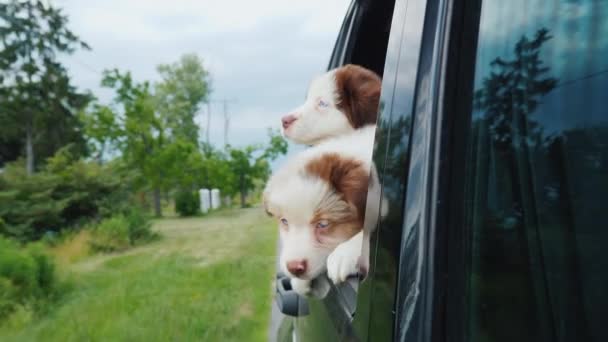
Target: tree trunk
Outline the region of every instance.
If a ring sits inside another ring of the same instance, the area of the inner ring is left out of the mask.
[[[34,172],[35,158],[34,160],[33,138],[32,126],[28,125],[26,129],[26,170],[28,175],[32,175]]]
[[[240,195],[241,207],[244,208],[246,207],[246,202],[247,192],[244,185],[244,177],[241,173],[240,178]]]
[[[161,207],[161,192],[160,188],[156,187],[153,191],[153,198],[155,215],[158,217],[160,217],[162,216]]]
[[[243,190],[241,190],[240,195],[241,207],[244,208],[246,207],[246,192]]]

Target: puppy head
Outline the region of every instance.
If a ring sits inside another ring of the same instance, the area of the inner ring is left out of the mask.
[[[371,71],[362,67],[354,65],[347,65],[328,72],[312,81],[304,104],[282,118],[283,135],[297,143],[313,145],[329,137],[340,135],[369,124],[376,124],[381,85],[381,81],[378,75]]]
[[[313,279],[325,271],[327,257],[339,244],[349,239],[363,229],[369,173],[361,162],[343,158],[336,154],[325,154],[310,161],[294,175],[279,179],[271,179],[264,193],[264,203],[266,211],[278,220],[282,247],[280,258],[280,267],[286,274],[303,279]]]

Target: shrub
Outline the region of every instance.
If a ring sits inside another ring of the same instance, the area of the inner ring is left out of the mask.
[[[200,208],[200,199],[198,194],[192,191],[186,190],[181,190],[176,194],[175,204],[175,208],[177,213],[181,216],[191,216],[195,215],[199,212]]]
[[[49,231],[58,232],[62,230],[80,226],[94,218],[100,218],[128,206],[129,194],[125,185],[129,183],[129,174],[119,166],[113,164],[101,166],[95,163],[69,158],[66,151],[60,150],[55,157],[49,159],[47,168],[28,176],[21,162],[17,162],[7,165],[0,178],[0,233],[24,242],[40,239]]]
[[[129,225],[127,220],[124,215],[120,214],[101,221],[93,230],[92,238],[91,238],[90,243],[93,250],[104,252],[108,252],[119,251],[127,249],[130,247],[129,233]]]
[[[149,241],[156,236],[152,231],[149,218],[138,210],[132,209],[124,213],[119,214],[103,220],[93,229],[91,239],[89,242],[93,250],[104,252],[123,251],[142,242]]]
[[[135,209],[131,209],[126,212],[125,216],[127,220],[128,224],[128,230],[129,240],[131,245],[135,245],[141,242],[145,242],[150,240],[156,237],[156,235],[151,229],[151,222],[148,216],[145,215],[141,210]]]
[[[0,237],[0,320],[9,315],[21,306],[31,306],[37,308],[43,307],[43,303],[53,297],[56,293],[57,285],[57,281],[54,262],[38,247],[21,248],[15,243],[5,238]]]

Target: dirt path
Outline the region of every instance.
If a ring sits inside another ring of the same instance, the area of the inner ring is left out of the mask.
[[[87,258],[81,262],[72,265],[72,270],[79,272],[88,272],[94,270],[101,265],[114,258],[138,254],[149,254],[153,259],[175,253],[192,256],[199,260],[202,267],[215,262],[241,256],[243,251],[240,247],[247,243],[249,235],[244,233],[255,229],[258,223],[265,220],[263,211],[258,208],[249,208],[247,209],[228,209],[213,213],[203,217],[181,218],[165,218],[154,220],[153,229],[162,235],[162,240],[121,253],[102,254]],[[272,255],[263,257],[276,257]]]

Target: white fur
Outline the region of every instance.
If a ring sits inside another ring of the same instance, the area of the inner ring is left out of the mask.
[[[338,96],[336,88],[335,71],[332,70],[314,79],[309,88],[305,102],[299,107],[293,110],[290,114],[297,118],[287,129],[283,129],[283,135],[297,143],[315,145],[326,139],[349,133],[355,130],[351,125],[346,116],[337,108],[338,100]],[[327,107],[319,106],[319,100],[323,100],[327,105]]]
[[[359,257],[361,254],[363,243],[363,230],[350,239],[338,245],[334,251],[329,256],[327,260],[327,273],[329,278],[336,284],[343,282],[347,279],[349,275],[356,274],[358,270]]]

